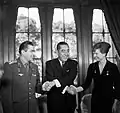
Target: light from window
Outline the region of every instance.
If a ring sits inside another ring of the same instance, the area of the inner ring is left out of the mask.
[[[105,19],[104,14],[102,11],[103,10],[98,9],[94,9],[93,11],[93,15],[92,28],[92,39],[93,45],[99,42],[103,41],[108,42],[111,46],[111,47],[107,56],[107,58],[111,61],[115,63],[117,63],[116,60],[117,52],[115,48],[109,32]],[[95,62],[94,58],[93,59]]]
[[[39,17],[38,8],[33,8],[35,7],[31,8],[19,7],[18,10],[18,12],[16,24],[16,38],[15,42],[16,41],[15,45],[16,49],[16,58],[19,57],[19,53],[18,50],[21,43],[27,40],[28,40],[32,41],[35,46],[34,62],[37,64],[39,69],[40,75],[42,75],[42,66],[41,57],[42,57],[41,53],[42,55],[41,50],[41,26]]]
[[[53,58],[56,58],[57,56],[56,50],[56,46],[60,41],[64,41],[68,43],[70,48],[70,57],[73,59],[77,59],[77,45],[76,30],[75,22],[73,12],[74,11],[70,8],[65,9],[55,8],[54,11],[53,19],[52,32],[53,32],[52,37],[52,52]]]

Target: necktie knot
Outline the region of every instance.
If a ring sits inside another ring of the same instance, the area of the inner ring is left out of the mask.
[[[62,68],[64,66],[65,62],[62,61]]]
[[[28,73],[29,67],[29,63],[28,63],[24,64],[24,65]]]

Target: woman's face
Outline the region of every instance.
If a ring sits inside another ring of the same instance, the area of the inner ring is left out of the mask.
[[[100,61],[106,57],[106,53],[102,53],[101,54],[100,49],[96,49],[94,52],[94,56],[95,60]]]

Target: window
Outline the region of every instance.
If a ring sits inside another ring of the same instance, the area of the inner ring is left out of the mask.
[[[76,28],[74,19],[73,10],[70,8],[65,9],[55,8],[54,11],[53,19],[52,32],[52,54],[53,58],[57,57],[56,50],[56,46],[58,42],[63,41],[64,41],[68,43],[70,48],[70,57],[73,59],[77,59],[77,43],[76,32]]]
[[[93,11],[93,15],[92,30],[92,39],[93,45],[98,42],[103,41],[108,42],[111,46],[110,50],[107,56],[107,58],[111,61],[115,63],[118,63],[116,62],[117,52],[112,41],[108,28],[105,20],[104,13],[103,14],[102,10],[98,9],[94,9]],[[94,61],[94,58],[93,59]]]
[[[18,10],[18,12],[16,24],[16,38],[15,42],[16,46],[15,44],[16,52],[16,59],[19,55],[19,54],[18,50],[21,43],[27,40],[29,40],[33,42],[35,46],[35,50],[34,61],[38,66],[40,74],[41,76],[42,74],[42,68],[41,55],[42,57],[41,53],[42,55],[41,50],[41,26],[39,17],[38,8],[29,8],[19,7]]]

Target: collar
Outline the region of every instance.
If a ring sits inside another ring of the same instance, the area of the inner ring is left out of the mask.
[[[61,67],[64,63],[65,65],[66,60],[65,62],[61,61],[58,57],[58,62],[59,60]]]

